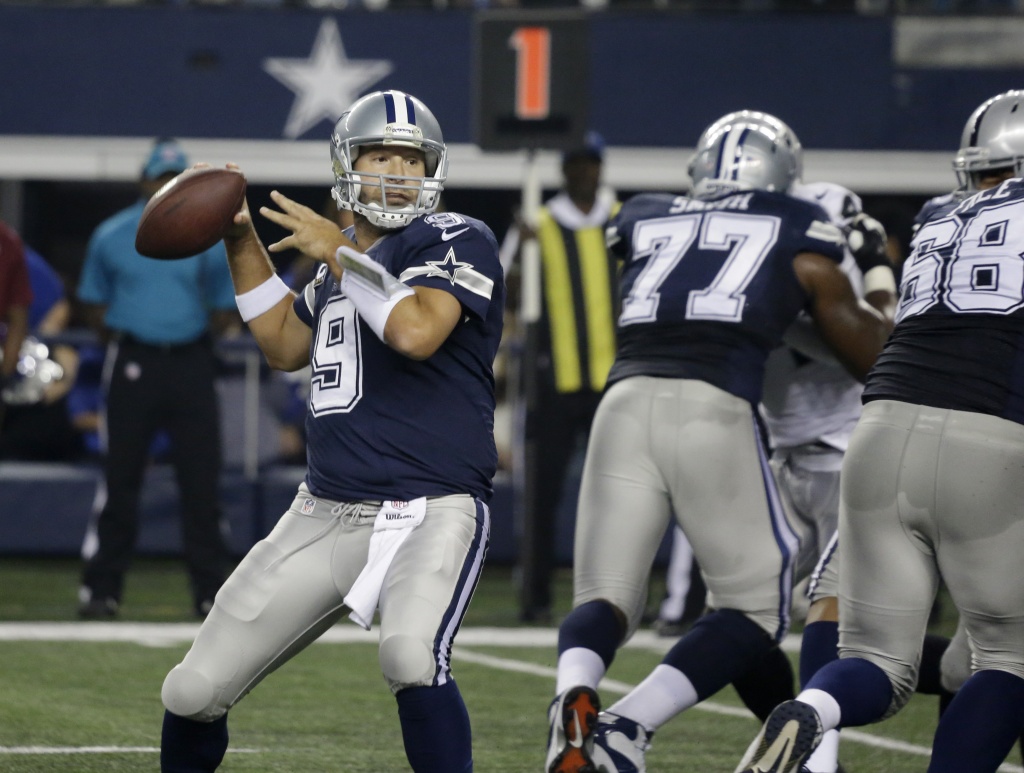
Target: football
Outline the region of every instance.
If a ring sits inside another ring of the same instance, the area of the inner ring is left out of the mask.
[[[240,171],[223,168],[204,167],[188,169],[175,177],[157,191],[145,206],[137,228],[135,246],[140,254],[151,258],[172,260],[190,257],[208,249],[221,240],[231,225],[234,216],[242,206],[246,190],[246,179]]]

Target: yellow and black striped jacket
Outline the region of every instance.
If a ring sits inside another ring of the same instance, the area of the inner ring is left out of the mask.
[[[543,309],[541,321],[550,353],[556,392],[567,393],[589,390],[602,391],[615,355],[615,326],[618,309],[618,272],[615,258],[606,250],[604,230],[608,220],[618,212],[622,204],[611,197],[599,200],[590,216],[583,217],[563,192],[551,200],[539,211],[538,232],[542,265]]]

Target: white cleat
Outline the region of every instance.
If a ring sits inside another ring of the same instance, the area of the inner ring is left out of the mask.
[[[765,723],[751,761],[739,769],[743,773],[799,773],[801,765],[820,742],[823,734],[821,722],[817,713],[810,705],[794,700],[782,702],[773,710]]]
[[[646,773],[645,753],[650,747],[650,740],[653,735],[638,723],[630,719],[606,712],[601,712],[598,717],[597,729],[594,735],[594,745],[592,757],[598,773]]]
[[[595,690],[583,686],[570,688],[557,697],[551,704],[548,717],[550,726],[545,773],[598,773],[592,758],[594,734],[600,709],[598,696]]]

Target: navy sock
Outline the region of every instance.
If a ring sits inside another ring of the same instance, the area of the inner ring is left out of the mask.
[[[996,670],[984,670],[976,673],[964,683],[941,718],[936,731],[928,773],[954,773],[995,771],[1006,758],[1018,737],[1024,724],[1024,680],[1010,673]]]
[[[773,646],[749,669],[739,677],[733,680],[732,684],[745,705],[761,722],[765,721],[772,710],[779,704],[794,697],[794,677],[791,662],[779,646]]]
[[[701,617],[673,648],[667,653],[662,662],[682,672],[692,683],[700,700],[706,699],[745,673],[776,644],[763,629],[740,612],[729,609],[715,611]]]
[[[821,620],[810,624],[804,628],[800,653],[800,683],[802,687],[806,685],[814,674],[828,663],[838,658],[838,622]]]
[[[396,696],[406,755],[414,773],[472,773],[473,768],[470,721],[466,707],[454,680],[438,687],[412,687],[401,690]]]
[[[228,745],[227,714],[212,722],[203,722],[187,719],[165,711],[162,729],[160,760],[162,773],[208,773],[216,770],[225,755]]]
[[[841,727],[862,726],[881,719],[891,705],[893,694],[892,684],[883,670],[875,664],[860,658],[843,658],[831,662],[821,669],[809,680],[803,689],[820,689],[833,696],[841,708]]]
[[[606,668],[610,667],[624,634],[623,626],[612,605],[605,601],[600,600],[586,603],[572,610],[560,625],[558,637],[558,651],[559,655],[571,648],[582,647],[596,652],[602,659]]]
[[[941,717],[955,695],[942,687],[941,678],[941,659],[950,643],[950,638],[930,633],[925,636],[923,644],[921,661],[916,692],[924,694],[939,696],[939,716]]]

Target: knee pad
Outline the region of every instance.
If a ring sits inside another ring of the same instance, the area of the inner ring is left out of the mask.
[[[966,640],[966,636],[960,637],[961,631],[958,630],[958,635],[954,637],[949,646],[943,654],[940,663],[940,682],[942,687],[949,692],[957,692],[972,674],[970,650]]]
[[[217,704],[214,686],[205,675],[195,670],[178,665],[166,677],[162,687],[161,696],[164,707],[173,714],[188,719],[207,722],[215,720],[226,713],[227,707]]]
[[[882,669],[888,678],[892,688],[892,700],[884,714],[878,721],[892,717],[904,707],[916,691],[918,676],[917,667],[911,668],[896,669],[893,662],[874,657],[866,657],[865,659]]]
[[[893,687],[893,697],[889,707],[879,721],[887,719],[898,713],[908,702],[916,690],[914,684],[907,683],[903,680],[895,680],[890,677]]]
[[[379,659],[384,677],[393,693],[408,687],[432,685],[434,680],[436,667],[431,646],[421,639],[406,634],[394,634],[381,641],[379,649]]]

